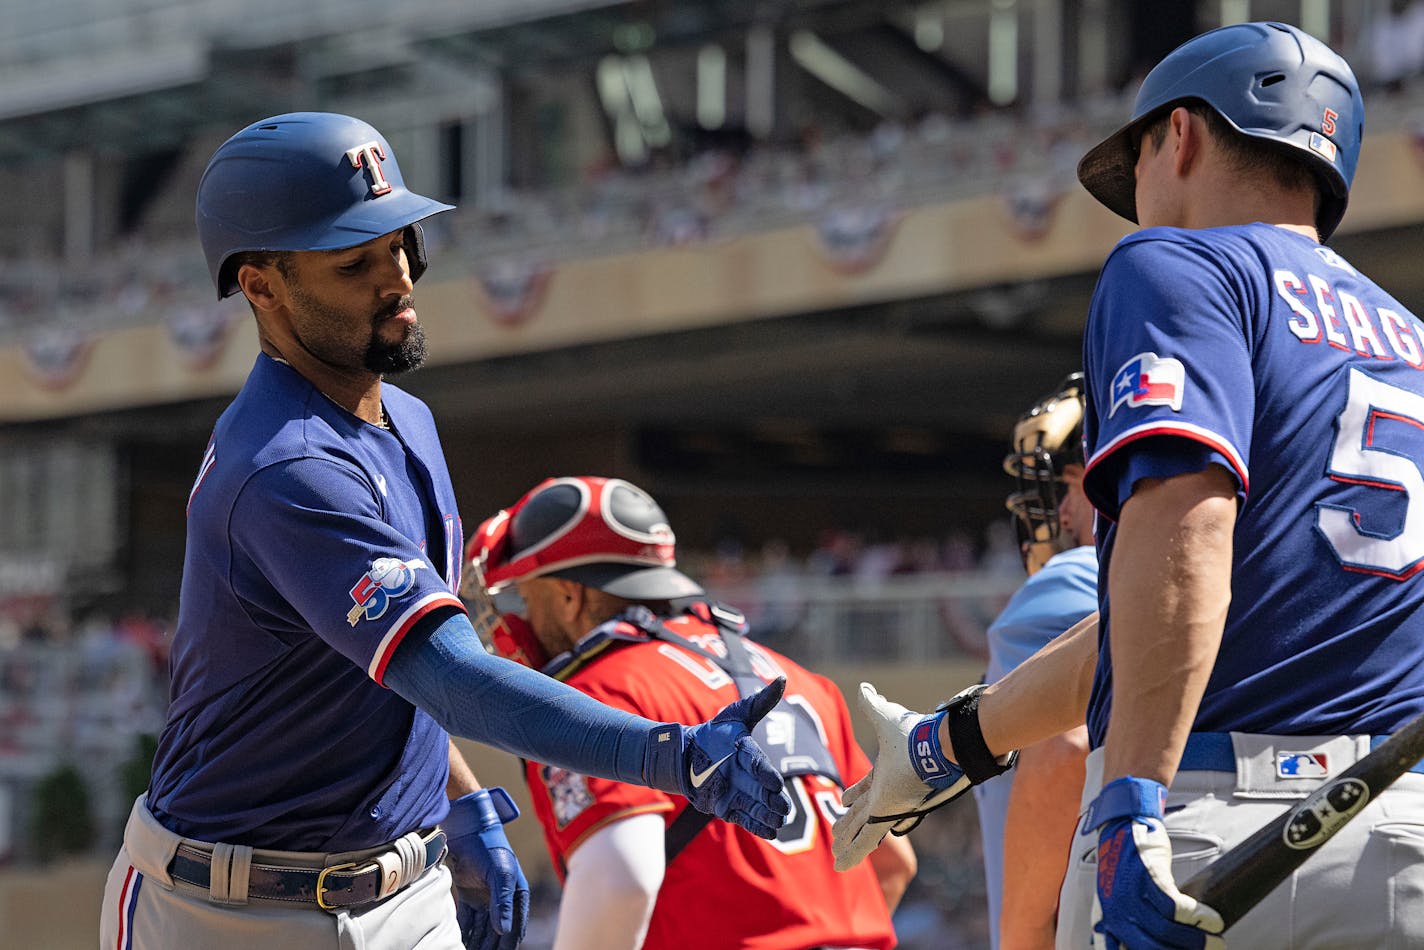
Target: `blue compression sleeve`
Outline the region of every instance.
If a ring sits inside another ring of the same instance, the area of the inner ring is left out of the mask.
[[[382,681],[394,691],[432,716],[448,732],[499,748],[522,757],[621,782],[648,784],[644,771],[650,732],[659,724],[603,704],[558,681],[512,661],[487,653],[465,614],[454,613],[442,622],[416,625],[390,659]]]

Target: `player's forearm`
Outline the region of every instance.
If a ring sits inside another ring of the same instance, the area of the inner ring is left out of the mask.
[[[1003,950],[1045,950],[1054,946],[1055,920],[1059,891],[1065,873],[1079,810],[1079,792],[1084,780],[1087,732],[1083,725],[1022,749],[1015,770],[1006,814],[1003,845],[1004,863],[998,946]]]
[[[1230,600],[1232,543],[1236,509],[1234,483],[1222,469],[1210,465],[1205,471],[1159,480],[1143,480],[1122,509],[1108,580],[1112,610],[1109,637],[1113,670],[1112,708],[1104,747],[1104,784],[1127,774],[1170,785],[1215,661]]]
[[[433,630],[413,631],[396,651],[385,673],[385,684],[432,716],[448,732],[500,748],[519,756],[558,765],[583,773],[638,784],[651,784],[645,775],[650,731],[659,724],[605,705],[561,683],[513,662],[486,654],[464,615],[455,615]]]
[[[986,744],[994,755],[1002,755],[1067,731],[1084,723],[1098,649],[1098,614],[1094,612],[1050,642],[1004,677],[987,688],[980,699],[979,720]],[[942,725],[941,742],[949,743],[947,727]]]

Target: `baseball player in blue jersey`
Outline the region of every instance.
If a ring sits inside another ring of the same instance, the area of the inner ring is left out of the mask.
[[[897,827],[976,780],[984,759],[1085,715],[1091,743],[1083,820],[1062,893],[1058,946],[1216,947],[1223,922],[1214,910],[1182,894],[1175,885],[1362,756],[1424,708],[1424,324],[1397,301],[1324,244],[1344,214],[1362,137],[1363,105],[1349,65],[1319,41],[1284,23],[1250,23],[1204,33],[1167,56],[1143,82],[1130,122],[1083,158],[1079,177],[1095,198],[1144,227],[1118,245],[1104,265],[1085,336],[1087,493],[1099,512],[1100,617],[1063,636],[978,697],[971,714],[904,717],[880,728],[883,755],[836,830],[841,859],[852,863],[887,823]],[[1424,946],[1424,774],[1405,773],[1231,930],[1230,941],[1243,948]]]
[[[1093,542],[1093,511],[1082,489],[1083,376],[1076,372],[1022,416],[1015,426],[1003,468],[1016,478],[1017,490],[1008,498],[1028,578],[988,629],[989,662],[985,681],[996,682],[1065,630],[1096,610],[1097,562]],[[983,843],[991,945],[1002,950],[1028,950],[1053,946],[1058,897],[1078,812],[1078,790],[1083,785],[1087,730],[1080,726],[1022,749],[1014,770],[974,787]]]
[[[695,727],[653,722],[608,707],[529,669],[484,653],[458,596],[464,537],[435,426],[425,405],[382,378],[421,365],[426,347],[411,292],[426,265],[420,221],[450,207],[407,190],[389,143],[367,123],[341,114],[299,113],[272,117],[238,132],[215,152],[198,187],[197,227],[220,298],[242,291],[256,318],[261,351],[246,384],[216,424],[189,497],[187,547],[171,664],[171,704],[146,795],[136,802],[106,889],[100,932],[106,948],[400,948],[513,947],[521,940],[529,894],[500,825],[517,814],[503,790],[480,790],[463,762],[449,760],[450,732],[579,771],[686,795],[696,806],[770,838],[789,810],[781,779],[749,737],[749,727],[779,699],[779,682]]]

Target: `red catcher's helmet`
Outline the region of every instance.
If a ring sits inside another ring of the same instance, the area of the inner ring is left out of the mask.
[[[674,600],[703,594],[702,588],[675,568],[675,537],[662,510],[646,492],[621,479],[582,476],[546,479],[508,508],[485,520],[471,537],[465,551],[467,568],[462,593],[473,605],[472,620],[497,653],[538,669],[548,658],[524,618],[498,612],[492,597],[517,582],[540,576],[562,577],[633,601]]]
[[[641,489],[621,479],[583,476],[548,479],[523,496],[516,504],[485,521],[470,539],[465,555],[478,583],[491,595],[519,581],[542,576],[562,577],[631,600],[671,600],[703,594],[702,588],[675,568],[675,537],[661,508]]]

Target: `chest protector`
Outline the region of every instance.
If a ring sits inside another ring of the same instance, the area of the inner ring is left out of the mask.
[[[664,620],[645,607],[633,607],[595,629],[570,650],[548,662],[541,671],[562,681],[620,643],[657,641],[667,643],[711,661],[732,679],[742,699],[755,693],[780,673],[748,649],[744,641],[746,624],[743,614],[725,605],[695,602],[678,615]],[[753,737],[783,777],[814,774],[824,776],[845,788],[837,765],[827,746],[819,724],[805,699],[789,692],[753,729]],[[703,647],[709,633],[716,634],[722,649]],[[758,664],[768,674],[764,677],[757,672]]]
[[[748,648],[745,642],[745,618],[740,612],[724,605],[696,601],[674,616],[663,620],[646,607],[635,606],[595,629],[571,649],[544,664],[542,672],[562,681],[620,644],[659,641],[687,651],[712,662],[731,678],[742,698],[752,695],[781,672],[767,667],[767,661]],[[820,723],[804,698],[790,692],[753,728],[753,738],[784,778],[818,774],[845,788],[839,769],[826,743]],[[664,854],[669,862],[711,818],[689,807],[668,827]],[[767,674],[764,678],[757,670],[758,665]]]

